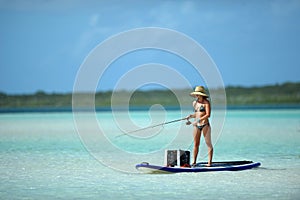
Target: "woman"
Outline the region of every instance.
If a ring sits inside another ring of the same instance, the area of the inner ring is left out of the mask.
[[[193,124],[194,149],[193,150],[193,161],[192,166],[196,166],[197,157],[199,150],[200,140],[201,134],[202,132],[207,146],[208,148],[208,162],[207,166],[211,166],[213,154],[213,148],[211,140],[211,128],[209,122],[210,113],[211,113],[210,103],[208,99],[208,96],[203,86],[197,86],[194,91],[190,95],[198,99],[194,101],[193,100],[194,114],[189,115],[187,118],[188,122],[185,123],[188,125]],[[195,120],[192,124],[189,120],[189,118],[195,118]]]

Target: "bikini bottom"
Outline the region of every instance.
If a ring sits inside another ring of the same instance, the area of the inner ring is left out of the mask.
[[[196,127],[200,130],[200,133],[206,125],[209,125],[209,123],[205,123],[207,124],[203,124]]]

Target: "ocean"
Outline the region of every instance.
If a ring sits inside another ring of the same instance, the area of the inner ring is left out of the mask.
[[[214,146],[214,161],[249,160],[262,163],[259,168],[244,171],[166,174],[142,174],[135,169],[135,165],[144,161],[152,164],[163,165],[165,149],[177,149],[192,150],[192,127],[185,125],[184,121],[180,121],[137,131],[145,127],[182,118],[189,114],[190,110],[150,111],[117,111],[113,113],[109,111],[99,111],[94,114],[83,113],[75,119],[75,115],[71,112],[32,112],[0,113],[0,199],[7,199],[181,199],[300,199],[300,109],[230,109],[226,111],[226,115],[220,131],[216,131],[216,123],[211,122]],[[207,161],[205,139],[201,138],[199,161]]]

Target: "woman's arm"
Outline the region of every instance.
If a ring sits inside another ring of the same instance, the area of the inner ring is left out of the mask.
[[[187,119],[191,118],[195,118],[196,116],[195,115],[197,114],[191,114],[187,116]]]
[[[191,114],[186,117],[187,120],[186,125],[188,125],[193,124],[188,120],[191,118],[195,118],[195,114]]]
[[[189,118],[195,118],[196,116],[195,112],[194,114],[191,114],[186,117],[187,120],[189,120]],[[195,102],[194,100],[192,104],[194,109],[195,109],[196,101]]]

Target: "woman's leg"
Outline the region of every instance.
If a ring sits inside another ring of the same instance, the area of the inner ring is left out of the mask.
[[[211,166],[213,155],[213,146],[211,140],[211,129],[210,125],[208,125],[203,128],[203,133],[205,140],[208,150],[208,166]]]
[[[193,157],[193,163],[191,164],[196,164],[197,160],[198,150],[199,152],[200,139],[201,133],[199,129],[195,126],[194,127],[193,132],[194,142]]]

